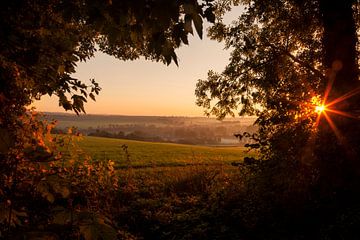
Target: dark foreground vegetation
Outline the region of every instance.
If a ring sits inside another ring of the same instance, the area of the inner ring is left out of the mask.
[[[120,178],[122,189],[119,193],[117,203],[120,209],[115,218],[127,233],[131,233],[135,239],[285,239],[358,239],[360,235],[358,229],[360,222],[360,216],[358,199],[349,200],[346,195],[338,196],[319,194],[321,186],[311,182],[312,173],[308,173],[309,180],[302,179],[297,169],[292,171],[287,166],[285,174],[274,163],[266,162],[238,168],[220,168],[208,167],[176,169],[163,169],[144,171],[131,171],[123,172]],[[285,180],[292,177],[291,181]]]
[[[247,160],[235,167],[227,163],[165,167],[149,166],[145,168],[132,168],[131,161],[132,157],[127,148],[123,149],[124,158],[128,160],[127,167],[116,170],[116,162],[109,160],[97,161],[88,156],[78,145],[78,133],[71,133],[67,135],[46,135],[53,152],[52,161],[28,163],[23,162],[17,166],[17,175],[13,185],[9,185],[3,188],[13,194],[2,204],[1,219],[1,237],[7,239],[192,239],[356,239],[360,236],[358,229],[360,222],[360,208],[359,199],[349,191],[335,192],[325,184],[319,181],[319,172],[312,167],[301,165],[297,161],[287,162],[277,160],[253,161]],[[29,151],[27,157],[34,155],[38,159],[43,158],[49,160],[48,152]],[[65,161],[56,149],[58,145],[65,147],[71,158]]]

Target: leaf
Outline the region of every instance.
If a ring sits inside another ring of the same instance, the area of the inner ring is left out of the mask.
[[[180,35],[180,37],[184,44],[188,45],[189,44],[187,36],[188,35],[184,33]]]
[[[59,183],[55,184],[52,187],[55,193],[57,193],[61,195],[63,199],[64,198],[68,198],[70,194],[70,191],[68,187],[64,186]]]
[[[58,193],[57,190],[63,187],[65,184],[68,185],[67,181],[58,175],[54,174],[55,175],[50,175],[46,177],[44,181],[46,181],[51,188],[57,193]]]
[[[46,198],[50,203],[53,203],[55,200],[55,198],[53,194],[49,192],[49,187],[46,182],[41,181],[43,182],[41,182],[37,185],[36,190],[40,193],[42,197]]]
[[[63,65],[59,65],[57,72],[58,70],[58,74],[63,74],[65,71],[65,66]]]
[[[77,220],[81,236],[82,235],[83,236],[85,240],[96,240],[100,239],[105,240],[110,240],[117,239],[117,233],[115,229],[105,222],[108,222],[106,217],[93,212],[85,211],[80,211],[77,215]]]
[[[134,32],[136,31],[131,31],[130,36],[130,38],[133,43],[137,43],[138,41],[138,33]]]
[[[101,223],[97,221],[95,221],[89,224],[79,225],[80,233],[84,238],[86,240],[96,240],[100,239],[105,240],[113,240],[117,239],[117,234],[116,230],[109,225],[104,223]]]
[[[93,101],[96,101],[95,96],[93,93],[90,93],[89,96]]]
[[[54,208],[53,223],[53,224],[64,225],[68,224],[71,220],[71,211],[68,210],[62,207],[56,207],[58,208]]]
[[[0,153],[4,153],[8,151],[9,148],[13,145],[15,141],[11,136],[8,130],[4,128],[0,128]]]
[[[65,95],[63,95],[65,94],[61,92],[58,96],[59,96],[59,106],[61,106],[66,110],[72,110],[72,105]]]
[[[38,145],[34,148],[26,148],[24,152],[26,156],[30,159],[35,162],[46,162],[53,161],[53,155],[49,150],[48,148],[40,145]]]
[[[189,33],[193,34],[192,24],[192,20],[191,15],[185,15],[185,19],[184,30]]]
[[[24,239],[35,240],[40,240],[38,239],[47,240],[56,240],[60,239],[58,235],[52,232],[46,232],[36,231],[32,231],[34,232],[29,232],[25,233]]]
[[[183,6],[185,14],[187,14],[191,15],[196,14],[195,6],[192,4],[184,4]]]
[[[195,15],[193,15],[193,20],[195,27],[196,30],[200,38],[201,39],[202,39],[203,25],[203,21],[201,16],[197,14]]]
[[[28,215],[26,212],[22,211],[22,212],[14,210],[11,210],[14,212],[12,213],[19,217],[27,217]]]
[[[166,43],[163,48],[162,50],[162,54],[164,57],[167,64],[168,65],[170,64],[174,54],[174,50],[170,44],[168,43]],[[177,64],[177,61],[176,62]]]
[[[84,107],[84,102],[87,102],[85,98],[82,96],[78,95],[74,95],[72,96],[73,102],[73,107],[74,111],[78,114],[78,113],[82,112],[86,113]]]
[[[178,66],[178,62],[177,57],[175,51],[172,51],[171,56],[176,65]]]
[[[87,97],[87,93],[84,89],[80,89],[80,91],[85,97],[86,98]]]
[[[169,65],[171,62],[171,55],[164,55],[165,60],[167,65]]]
[[[215,16],[214,11],[212,7],[209,7],[205,10],[204,14],[207,20],[212,23],[215,23]]]
[[[13,209],[12,211],[10,225],[12,226],[21,225],[21,219],[18,217],[28,217],[28,214],[25,212],[21,211],[17,211]],[[0,223],[8,223],[9,221],[9,216],[10,210],[6,203],[1,203],[0,206]]]

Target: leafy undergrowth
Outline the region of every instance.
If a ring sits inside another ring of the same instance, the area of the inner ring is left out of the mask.
[[[129,163],[125,168],[116,170],[114,161],[96,161],[87,156],[84,151],[76,147],[76,135],[71,134],[63,139],[53,139],[48,128],[48,142],[67,148],[69,156],[66,158],[58,152],[47,147],[39,134],[29,139],[29,145],[3,158],[2,168],[12,166],[12,170],[4,171],[1,180],[3,184],[0,189],[0,238],[9,239],[68,239],[101,240],[123,239],[127,240],[142,239],[245,239],[360,239],[358,228],[360,224],[360,199],[357,195],[358,189],[354,191],[330,188],[320,177],[315,167],[305,165],[295,160],[246,161],[236,166],[224,163],[215,165],[196,165],[169,167],[134,168]],[[125,146],[123,150],[127,161],[131,162],[131,156]],[[39,137],[37,146],[32,144],[33,139]]]
[[[360,222],[360,204],[354,200],[351,205],[342,203],[336,196],[326,195],[316,196],[319,192],[311,182],[304,181],[304,177],[311,178],[312,172],[300,171],[279,171],[278,163],[265,162],[235,167],[226,165],[218,166],[163,167],[136,169],[131,168],[119,170],[113,175],[110,164],[95,165],[96,163],[80,165],[74,173],[69,167],[65,172],[58,172],[54,175],[48,175],[39,181],[34,189],[18,189],[21,193],[13,207],[10,233],[3,232],[3,236],[13,239],[83,239],[87,240],[98,239],[108,240],[113,239],[237,239],[359,239],[358,228]],[[6,206],[2,206],[1,220],[6,226],[8,212]],[[32,198],[24,199],[24,195]]]
[[[356,229],[360,222],[360,204],[355,201],[348,201],[345,196],[340,197],[321,192],[315,178],[316,172],[306,167],[296,166],[286,166],[286,171],[280,167],[278,163],[265,162],[249,165],[243,165],[239,168],[226,166],[220,167],[203,166],[189,167],[142,169],[129,169],[120,171],[119,190],[116,203],[118,209],[113,214],[114,219],[127,235],[122,235],[122,239],[357,239],[360,235]]]

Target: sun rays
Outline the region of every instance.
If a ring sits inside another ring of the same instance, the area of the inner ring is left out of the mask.
[[[343,110],[336,109],[336,105],[360,93],[360,87],[356,88],[341,96],[328,102],[327,101],[329,96],[332,89],[333,81],[330,80],[326,88],[323,99],[318,96],[312,98],[311,101],[314,111],[317,115],[314,127],[318,129],[322,116],[326,121],[336,137],[339,143],[347,148],[349,147],[346,140],[337,126],[331,116],[337,116],[359,120],[360,120],[359,116],[354,115],[354,113],[342,111]]]
[[[313,97],[311,101],[314,106],[314,112],[318,114],[318,120],[323,114],[330,126],[334,125],[334,124],[329,115],[329,113],[338,115],[344,117],[360,120],[359,116],[357,116],[350,112],[347,112],[343,111],[333,108],[334,105],[342,102],[360,93],[360,87],[357,88],[352,90],[345,94],[335,99],[328,103],[326,102],[330,92],[332,84],[330,82],[327,88],[324,96],[324,100],[320,101],[318,97]],[[319,121],[316,121],[316,128],[318,125]]]
[[[315,121],[311,123],[311,134],[310,134],[304,149],[305,154],[302,157],[302,161],[307,164],[311,164],[312,155],[314,151],[316,143],[316,135],[320,128],[320,124],[326,128],[328,127],[322,124],[327,124],[329,129],[334,135],[338,142],[342,147],[344,151],[344,154],[354,159],[356,159],[353,148],[347,138],[345,137],[347,133],[342,132],[348,127],[336,125],[340,118],[346,118],[356,120],[360,120],[360,117],[350,110],[340,110],[341,106],[344,101],[360,93],[360,87],[356,88],[337,98],[329,100],[331,95],[330,95],[334,81],[330,79],[323,96],[319,95],[313,95],[309,101],[301,104],[301,113],[294,114],[297,121],[301,121],[307,119],[312,119]]]

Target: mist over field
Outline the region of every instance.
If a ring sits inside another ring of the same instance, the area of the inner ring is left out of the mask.
[[[45,113],[46,120],[57,120],[56,132],[65,132],[68,127],[76,127],[78,131],[85,135],[103,137],[126,139],[159,142],[165,142],[186,144],[207,145],[242,146],[252,141],[245,138],[240,141],[233,134],[246,132],[253,133],[257,131],[257,127],[253,125],[255,118],[251,117],[232,118],[221,121],[214,118],[198,117],[193,117],[135,116],[111,115],[80,115],[57,113]]]

